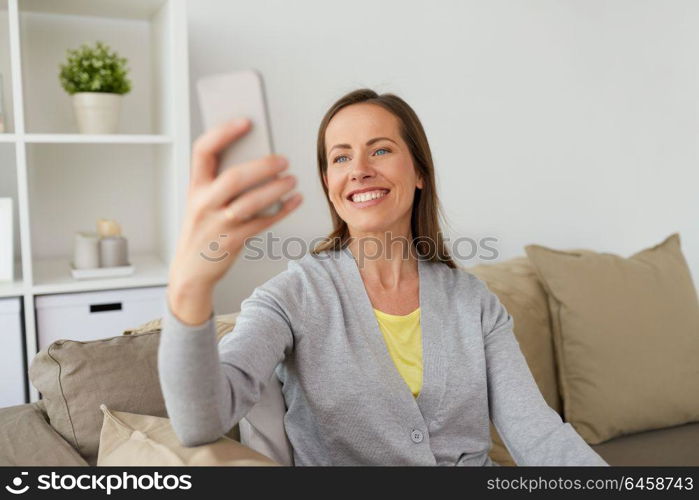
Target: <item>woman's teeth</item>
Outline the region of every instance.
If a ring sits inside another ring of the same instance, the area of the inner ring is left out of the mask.
[[[359,193],[352,196],[352,201],[356,203],[363,202],[371,200],[385,196],[389,192],[384,190],[377,190],[379,191],[374,191]]]

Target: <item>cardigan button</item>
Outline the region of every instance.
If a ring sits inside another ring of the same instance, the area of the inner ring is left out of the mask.
[[[414,429],[411,432],[411,440],[415,443],[419,443],[423,441],[423,434],[420,430]]]

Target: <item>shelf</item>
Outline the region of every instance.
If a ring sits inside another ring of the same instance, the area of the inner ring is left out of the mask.
[[[0,297],[23,297],[24,365],[28,367],[39,347],[33,296],[168,286],[168,263],[174,252],[184,211],[190,162],[189,97],[186,0],[0,0],[0,70],[3,80],[5,131],[0,134],[0,196],[14,199],[14,259],[22,260],[12,282],[0,283]],[[132,89],[122,100],[117,134],[99,135],[80,134],[71,98],[60,85],[59,66],[66,60],[67,50],[99,39],[127,59]],[[135,268],[133,275],[89,280],[75,280],[70,273],[75,231],[94,228],[97,218],[116,219],[129,237],[131,262]],[[39,400],[39,392],[25,380],[31,402]]]
[[[83,280],[76,280],[72,278],[70,270],[70,258],[66,257],[62,258],[38,260],[34,262],[34,270],[35,284],[31,289],[35,295],[78,292],[111,289],[118,289],[151,286],[167,285],[168,276],[168,268],[158,257],[152,254],[131,255],[131,261],[135,268],[134,274],[125,277],[105,279]]]
[[[147,134],[106,134],[102,135],[80,134],[28,134],[0,133],[0,143],[16,143],[21,141],[32,144],[142,144],[149,145],[168,144],[172,143],[172,139],[169,135]]]
[[[64,142],[63,136],[80,135],[71,97],[64,91],[59,81],[59,66],[65,62],[68,50],[99,40],[105,43],[128,61],[128,76],[132,83],[131,90],[121,98],[118,129],[119,134],[147,135],[152,134],[172,135],[175,108],[170,101],[175,82],[164,75],[171,67],[170,37],[166,27],[169,22],[170,3],[164,0],[145,2],[140,0],[128,1],[65,0],[44,2],[21,0],[19,16],[22,68],[22,85],[24,101],[24,131],[29,142],[36,133],[39,142]],[[126,139],[130,142],[145,140],[150,143],[153,139]],[[68,138],[66,142],[88,142],[83,139],[77,140]],[[156,143],[168,139],[160,137]],[[93,141],[103,143],[103,139]]]
[[[131,19],[150,19],[163,5],[165,0],[121,0],[117,2],[106,2],[102,0],[63,0],[59,1],[53,0],[22,0],[21,7],[23,11],[69,15],[79,15]]]
[[[25,289],[22,283],[17,281],[10,283],[0,283],[0,298],[15,297],[21,297],[24,293]]]
[[[2,282],[4,283],[0,283],[0,298],[17,297],[21,297],[24,293],[25,290],[22,282],[18,282],[6,283]]]
[[[21,269],[21,265],[19,261],[16,261],[14,274],[15,278],[13,282],[0,282],[0,298],[12,297],[17,296],[17,297],[22,296],[25,291],[25,287],[22,278]]]
[[[167,144],[172,142],[171,137],[167,135],[149,134],[106,134],[102,135],[80,134],[27,134],[23,136],[26,143],[48,144],[63,143],[78,144]]]
[[[26,152],[29,207],[31,215],[30,234],[34,261],[60,256],[72,256],[75,232],[95,230],[98,218],[118,220],[134,254],[149,253],[163,255],[167,246],[160,237],[160,233],[169,218],[172,208],[164,202],[160,191],[172,185],[169,162],[171,149],[168,145],[40,143],[27,145]]]

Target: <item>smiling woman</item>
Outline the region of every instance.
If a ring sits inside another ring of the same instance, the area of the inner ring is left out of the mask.
[[[214,442],[241,420],[258,402],[273,376],[281,382],[285,415],[264,415],[282,422],[296,465],[497,465],[489,456],[491,445],[489,426],[491,420],[518,465],[607,465],[543,399],[512,330],[513,320],[496,295],[476,276],[458,268],[450,257],[440,233],[434,168],[426,136],[414,111],[399,97],[363,89],[347,94],[332,106],[321,123],[317,145],[319,173],[335,227],[327,241],[257,288],[241,305],[234,332],[216,343],[211,303],[211,282],[204,288],[182,287],[182,276],[194,250],[189,232],[202,232],[208,180],[215,167],[215,151],[226,145],[233,131],[215,131],[195,148],[205,161],[195,164],[193,178],[202,180],[203,189],[193,197],[191,225],[184,234],[181,266],[174,262],[170,309],[165,314],[158,356],[160,380],[172,426],[185,445]],[[263,202],[270,203],[292,185],[283,184],[268,193],[253,190],[241,197],[239,210],[255,213]],[[258,175],[266,163],[269,175],[278,173],[268,158],[263,164],[240,165],[234,177],[213,182],[229,182],[241,190],[246,176]],[[238,221],[229,229],[235,242],[274,221],[256,217],[242,225]],[[199,274],[226,272],[215,263],[197,261]],[[214,210],[210,220],[215,229],[226,220]],[[183,310],[199,320],[188,324],[179,315]],[[382,245],[368,257],[365,242]],[[396,246],[402,253],[388,255]]]
[[[329,204],[333,226],[333,230],[323,243],[313,249],[313,254],[342,248],[351,239],[367,241],[368,237],[383,241],[386,234],[409,238],[417,254],[430,261],[442,262],[451,268],[456,267],[445,245],[439,223],[440,206],[436,190],[433,160],[426,134],[414,110],[401,98],[392,94],[378,94],[370,89],[359,89],[344,96],[334,103],[322,119],[317,137],[317,158],[320,178]]]

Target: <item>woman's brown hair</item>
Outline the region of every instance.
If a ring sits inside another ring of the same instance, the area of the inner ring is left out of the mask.
[[[411,220],[412,244],[418,257],[425,260],[444,263],[451,268],[457,267],[450,254],[443,239],[439,222],[441,210],[436,190],[434,168],[430,147],[422,125],[414,110],[401,98],[391,93],[378,94],[370,89],[358,89],[345,95],[335,102],[326,113],[320,124],[317,141],[317,157],[320,180],[328,202],[332,218],[333,230],[326,239],[312,250],[313,255],[328,250],[338,250],[344,247],[350,238],[349,230],[346,223],[338,214],[329,198],[327,186],[322,182],[328,166],[325,139],[326,130],[333,117],[342,109],[350,105],[362,103],[378,105],[393,114],[399,120],[401,137],[408,146],[417,172],[423,179],[423,188],[415,190]]]

